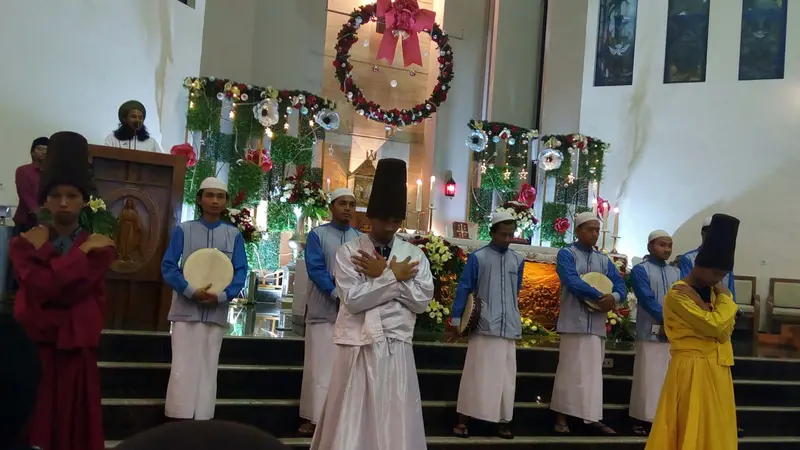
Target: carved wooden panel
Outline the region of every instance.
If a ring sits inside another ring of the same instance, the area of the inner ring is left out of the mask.
[[[163,282],[160,267],[173,228],[179,223],[185,171],[185,159],[177,156],[123,149],[93,146],[91,152],[93,173],[98,195],[104,199],[109,210],[118,220],[117,242],[118,260],[114,262],[108,275],[107,291],[106,327],[116,329],[149,330],[168,330],[166,317],[171,301],[172,291]]]

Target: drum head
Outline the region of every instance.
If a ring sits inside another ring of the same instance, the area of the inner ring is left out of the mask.
[[[613,293],[613,282],[609,278],[604,275],[600,273],[594,272],[590,272],[585,274],[581,277],[583,281],[590,285],[605,295]]]
[[[480,315],[480,299],[478,299],[472,294],[470,294],[467,299],[464,311],[462,314],[461,321],[458,327],[458,331],[461,336],[466,336],[476,328]]]
[[[213,248],[207,248],[198,250],[191,254],[187,259],[183,269],[184,276],[190,286],[199,289],[211,283],[208,293],[218,293],[223,291],[231,282],[233,278],[233,267],[230,259],[225,254],[218,250]]]

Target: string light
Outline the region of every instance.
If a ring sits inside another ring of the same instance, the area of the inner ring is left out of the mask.
[[[229,114],[229,118],[231,119],[235,119],[236,114],[234,110],[231,110]]]
[[[309,126],[313,127],[314,126],[314,122],[313,120],[309,120]]]
[[[528,171],[524,168],[519,172],[519,178],[520,180],[524,180],[527,179],[528,175]]]
[[[190,109],[194,109],[195,105],[194,101],[190,101],[189,103],[189,107]]]
[[[291,127],[290,126],[288,122],[284,124],[284,129],[287,130]]]
[[[511,175],[511,173],[509,169],[507,167],[503,174],[503,176],[505,180],[509,180]]]
[[[265,130],[265,134],[266,134],[268,138],[272,139],[273,137],[273,133],[271,129],[270,128],[266,128]]]
[[[481,174],[485,174],[487,169],[486,163],[482,162],[480,164],[480,172]]]

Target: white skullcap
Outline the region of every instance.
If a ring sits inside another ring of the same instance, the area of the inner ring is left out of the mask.
[[[492,216],[491,224],[494,225],[500,222],[511,221],[515,220],[514,216],[510,213],[505,211],[501,211],[499,212],[495,212]]]
[[[712,217],[708,217],[703,221],[702,228],[704,228],[710,226],[712,221]]]
[[[655,230],[649,234],[648,240],[648,244],[649,243],[658,238],[665,237],[669,237],[671,238],[670,234],[663,230]]]
[[[336,200],[337,198],[345,196],[350,196],[355,198],[355,197],[351,190],[347,188],[338,188],[331,192],[330,197],[330,201],[332,202]]]
[[[574,223],[575,227],[577,227],[587,222],[592,221],[596,221],[600,224],[600,218],[599,220],[595,212],[587,211],[588,212],[583,212],[579,214],[575,217]]]
[[[223,191],[227,193],[228,192],[227,185],[218,179],[214,177],[208,177],[202,181],[200,186],[200,190],[209,189],[218,189]]]

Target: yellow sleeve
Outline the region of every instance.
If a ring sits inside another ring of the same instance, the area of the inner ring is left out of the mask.
[[[700,335],[716,339],[724,342],[727,338],[725,335],[730,332],[738,308],[732,300],[730,296],[721,296],[717,305],[712,312],[703,311],[689,296],[672,288],[665,296],[665,302],[676,315],[682,319]]]

